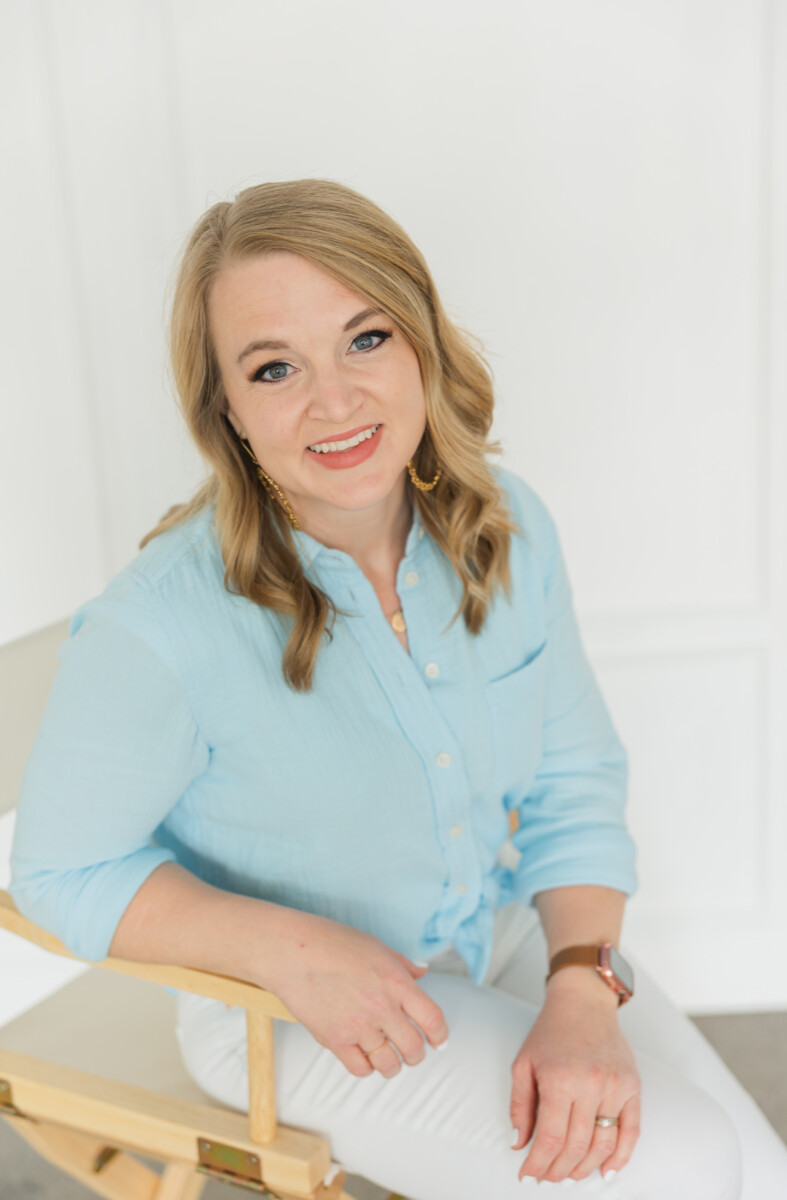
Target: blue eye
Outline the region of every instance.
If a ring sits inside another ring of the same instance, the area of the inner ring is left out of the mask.
[[[357,336],[354,340],[354,343],[364,338],[380,337],[383,341],[392,335],[387,332],[379,330],[373,330],[371,331],[367,331]],[[372,346],[367,349],[373,349],[377,348],[376,346]],[[381,341],[378,345],[382,344]]]
[[[282,362],[275,362],[267,365],[259,369],[252,377],[253,381],[272,382],[276,382],[289,376],[281,374],[272,380],[262,380],[261,376],[268,371],[274,371],[285,368],[290,365]]]
[[[286,368],[291,365],[280,360],[267,363],[256,370],[250,378],[250,382],[275,383],[290,377],[288,374],[281,374],[274,378],[268,379],[261,378],[269,371],[273,372],[280,368]],[[376,330],[370,330],[358,335],[353,339],[353,344],[362,339],[367,339],[376,337],[382,339],[378,343],[361,350],[360,353],[367,353],[376,349],[386,340],[392,336],[392,331]]]

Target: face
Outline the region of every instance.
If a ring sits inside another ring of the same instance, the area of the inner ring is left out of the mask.
[[[208,302],[209,323],[227,400],[227,415],[239,437],[247,439],[260,465],[283,491],[303,528],[321,531],[351,528],[353,512],[377,508],[382,519],[405,500],[405,466],[417,450],[427,423],[418,356],[397,325],[383,312],[368,312],[374,305],[297,254],[279,252],[226,266],[213,281]],[[379,426],[373,436],[342,452],[325,451],[325,442],[345,441]],[[323,443],[322,452],[309,449]]]

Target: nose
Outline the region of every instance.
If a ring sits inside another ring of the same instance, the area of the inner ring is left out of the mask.
[[[346,418],[356,412],[363,403],[363,397],[357,386],[342,370],[338,363],[315,370],[312,383],[308,413],[310,419],[336,424],[346,422]]]

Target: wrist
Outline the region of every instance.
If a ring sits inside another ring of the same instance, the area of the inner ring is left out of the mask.
[[[256,910],[253,931],[254,952],[252,957],[254,980],[257,986],[276,994],[289,977],[294,966],[301,966],[305,950],[311,946],[318,936],[314,926],[321,919],[314,914],[269,901],[254,899]]]
[[[595,967],[584,965],[574,965],[564,967],[550,978],[546,986],[546,996],[572,995],[589,1003],[596,1003],[613,1011],[619,1009],[619,1001],[616,993],[603,979]]]

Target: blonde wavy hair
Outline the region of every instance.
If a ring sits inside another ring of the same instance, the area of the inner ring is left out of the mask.
[[[337,182],[318,178],[269,182],[243,189],[233,201],[215,203],[201,216],[186,240],[177,267],[168,334],[168,347],[178,400],[189,432],[212,472],[190,501],[174,506],[139,543],[140,549],[157,536],[211,505],[225,569],[224,588],[292,620],[282,659],[283,679],[295,690],[310,691],[323,632],[329,636],[340,608],[305,575],[285,509],[262,485],[255,466],[226,416],[226,398],[208,324],[208,297],[213,281],[225,265],[272,252],[287,251],[303,256],[390,316],[410,341],[419,358],[427,419],[426,430],[412,461],[420,479],[432,481],[439,465],[443,471],[433,491],[412,490],[424,527],[453,566],[463,585],[462,601],[447,628],[461,615],[472,635],[481,632],[495,587],[501,586],[510,599],[509,534],[518,532],[485,456],[501,451],[500,443],[488,441],[494,406],[492,374],[477,338],[448,320],[423,256],[399,225],[368,198]]]

